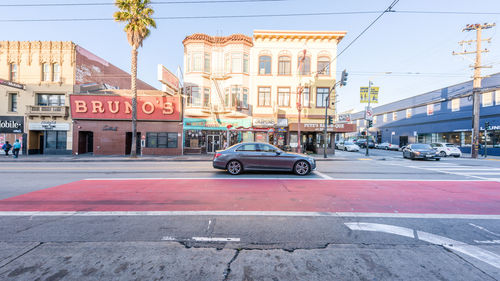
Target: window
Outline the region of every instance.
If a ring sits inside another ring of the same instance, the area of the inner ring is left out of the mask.
[[[46,145],[45,143],[45,148],[50,149],[66,149],[66,140],[67,138],[66,131],[46,131],[45,134],[45,139]]]
[[[385,112],[383,115],[383,122],[387,122],[387,115]]]
[[[434,113],[434,104],[428,104],[427,107],[427,115],[433,115]]]
[[[290,105],[290,88],[278,88],[278,106],[283,107],[289,107]]]
[[[64,106],[65,104],[65,95],[61,94],[38,94],[37,97],[37,105],[42,106]]]
[[[409,108],[407,109],[406,110],[406,117],[407,119],[412,117],[412,110],[413,109]]]
[[[146,132],[146,147],[151,148],[177,148],[178,144],[178,134],[175,132],[170,132],[152,133],[148,132],[147,134]]]
[[[453,113],[455,111],[459,111],[460,109],[460,98],[454,98],[456,99],[452,99],[451,104],[452,109]]]
[[[204,88],[203,102],[203,106],[205,107],[209,107],[210,105],[210,88]]]
[[[230,89],[228,88],[225,89],[225,94],[224,103],[225,107],[229,107],[230,105]]]
[[[379,117],[375,115],[374,117],[373,115],[372,124],[376,124],[377,122],[377,117]]]
[[[225,57],[225,73],[231,73],[231,67],[230,54],[226,54]]]
[[[231,103],[232,107],[240,108],[241,106],[241,102],[240,104],[241,98],[241,87],[237,86],[232,86],[231,89]]]
[[[271,106],[271,88],[269,87],[259,87],[258,90],[258,105],[261,106]]]
[[[278,59],[278,75],[290,75],[291,73],[291,61],[290,57],[286,56],[280,56]]]
[[[317,88],[316,103],[316,107],[326,107],[327,105],[327,97],[329,97],[329,88]]]
[[[244,73],[248,74],[249,72],[249,56],[248,54],[244,54],[243,57],[243,73]]]
[[[191,54],[188,54],[186,60],[186,72],[190,72],[191,70]]]
[[[193,56],[193,71],[198,72],[202,72],[203,70],[204,62],[203,54],[201,53],[194,53]]]
[[[271,73],[271,57],[269,56],[260,56],[259,59],[259,74],[262,75],[270,75]]]
[[[11,112],[17,112],[17,93],[9,93],[9,107],[8,111]]]
[[[10,75],[9,80],[12,81],[17,81],[18,79],[18,65],[15,63],[11,63],[10,66]]]
[[[276,148],[273,147],[273,146],[266,144],[258,144],[258,150],[264,152],[276,152]]]
[[[257,149],[258,144],[254,144],[252,143],[250,144],[245,144],[241,145],[238,149],[237,147],[237,151],[258,151],[258,147]]]
[[[233,53],[231,57],[231,73],[241,73],[243,72],[242,55],[241,53]]]
[[[200,91],[200,87],[190,87],[189,91],[188,89],[187,104],[189,106],[196,106],[198,107],[202,105],[202,99]]]
[[[60,82],[61,77],[60,74],[60,65],[58,63],[54,63],[52,66],[52,81],[55,82]]]
[[[249,108],[248,103],[248,90],[247,88],[243,88],[243,93],[242,100],[241,104],[242,103],[241,107],[245,109],[248,109]]]
[[[310,88],[306,87],[303,88],[302,97],[302,107],[310,107]]]
[[[329,57],[319,57],[318,60],[317,67],[318,74],[323,75],[330,75],[330,61]]]
[[[48,63],[43,63],[42,66],[42,81],[50,81],[50,67]]]
[[[393,112],[392,116],[392,120],[395,121],[397,120],[397,112]]]
[[[205,53],[204,56],[204,72],[208,72],[207,73],[211,72],[211,58],[209,53]]]
[[[500,90],[496,90],[498,91],[495,91],[495,99],[496,105],[500,105]]]
[[[310,75],[310,67],[311,69],[310,57],[306,56],[304,60],[302,62],[303,56],[300,56],[298,60],[299,70],[300,75]]]
[[[493,92],[489,92],[487,93],[483,93],[481,96],[482,101],[482,105],[483,107],[492,106],[493,104]]]

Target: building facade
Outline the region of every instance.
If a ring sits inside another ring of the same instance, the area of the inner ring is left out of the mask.
[[[35,154],[71,154],[73,149],[73,129],[69,106],[69,98],[71,94],[97,87],[112,88],[130,88],[130,75],[74,43],[69,41],[0,41],[0,99],[4,102],[0,102],[0,122],[15,121],[18,126],[16,130],[0,127],[0,143],[9,140],[20,139],[23,145],[22,153]],[[155,89],[146,83],[138,81],[138,89]]]
[[[460,147],[461,151],[470,154],[472,135],[472,100],[471,96],[473,85],[472,80],[462,83],[433,91],[391,103],[373,108],[373,128],[370,128],[369,133],[378,143],[388,142],[402,146],[411,143],[421,143],[444,142],[452,143]],[[482,80],[482,87],[480,97],[480,142],[483,148],[486,137],[488,154],[500,155],[500,72]],[[363,111],[352,115],[353,122],[359,126],[359,133],[367,129]],[[486,136],[484,131],[486,122],[490,124]]]
[[[239,34],[223,37],[195,34],[186,37],[184,41],[184,96],[184,151],[194,153],[211,153],[225,145],[230,145],[243,141],[255,141],[268,142],[286,149],[297,150],[299,136],[297,132],[300,126],[303,149],[315,153],[324,143],[323,133],[326,108],[328,115],[334,115],[335,109],[333,102],[335,94],[331,89],[335,83],[336,65],[333,60],[337,52],[337,45],[347,33],[343,32],[301,31],[272,31],[256,30],[252,37]],[[353,125],[342,124],[329,126],[329,147],[332,151],[332,134],[338,131],[351,131]],[[303,87],[301,100],[297,99],[298,87]],[[301,108],[301,123],[298,122],[299,114],[297,107]]]

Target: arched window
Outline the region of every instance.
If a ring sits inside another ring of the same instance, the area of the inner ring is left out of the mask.
[[[10,66],[10,75],[9,80],[12,81],[17,81],[18,77],[18,65],[15,63],[11,63]]]
[[[318,59],[317,68],[318,74],[323,75],[330,75],[330,58],[328,57],[319,57]]]
[[[280,56],[278,59],[278,75],[290,75],[291,73],[291,60],[289,56]]]
[[[50,81],[50,67],[48,63],[43,63],[42,66],[42,81]]]
[[[271,56],[264,55],[259,57],[259,75],[270,75],[271,73]]]
[[[304,58],[303,56],[299,56],[298,60],[299,72],[302,75],[310,75],[311,71],[311,58],[307,56]]]
[[[60,71],[60,65],[58,63],[54,63],[52,66],[52,81],[55,82],[60,82],[61,78]]]

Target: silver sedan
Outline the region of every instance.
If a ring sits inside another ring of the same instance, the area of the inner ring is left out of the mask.
[[[313,158],[302,154],[285,152],[276,147],[265,143],[247,142],[234,145],[224,150],[216,152],[213,159],[213,167],[219,169],[227,170],[230,174],[235,175],[239,174],[244,171],[258,170],[281,171],[292,171],[296,174],[301,176],[306,175],[316,168],[316,163]]]

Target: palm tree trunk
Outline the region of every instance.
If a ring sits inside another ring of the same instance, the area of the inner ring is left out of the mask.
[[[132,98],[132,134],[131,151],[130,156],[136,159],[137,155],[137,149],[136,151],[137,143],[137,90],[136,86],[137,72],[137,59],[138,53],[137,49],[134,45],[132,48],[131,79],[131,89],[133,97]]]

